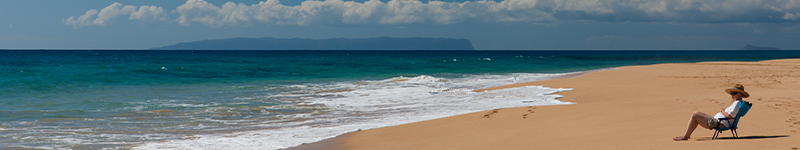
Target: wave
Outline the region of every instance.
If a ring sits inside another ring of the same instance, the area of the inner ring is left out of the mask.
[[[260,106],[266,110],[285,110],[300,109],[309,111],[287,112],[274,112],[281,116],[255,125],[261,129],[229,133],[199,134],[183,138],[164,141],[144,143],[134,146],[133,149],[276,149],[290,147],[334,137],[348,132],[403,124],[428,120],[492,109],[513,107],[572,104],[555,100],[562,96],[550,94],[573,89],[565,88],[551,88],[539,86],[532,86],[481,92],[474,92],[472,90],[502,85],[548,79],[571,74],[548,74],[517,73],[504,75],[466,75],[461,78],[441,78],[425,75],[413,77],[397,77],[381,80],[374,80],[325,84],[286,85],[287,92],[266,96],[257,96],[261,98],[277,99],[286,103],[282,105]],[[241,99],[259,99],[245,97]]]

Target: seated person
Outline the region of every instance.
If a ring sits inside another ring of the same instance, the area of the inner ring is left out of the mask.
[[[734,118],[738,112],[740,103],[743,103],[742,98],[750,97],[748,93],[744,91],[744,87],[740,84],[736,84],[733,88],[729,89],[725,89],[726,93],[730,94],[733,102],[733,104],[728,107],[723,109],[718,113],[714,117],[701,112],[697,111],[692,114],[689,120],[687,129],[684,135],[673,138],[673,140],[677,141],[688,140],[693,131],[697,128],[698,124],[699,125],[710,130],[721,126],[730,127],[730,123],[733,123],[726,120],[719,120],[719,118]]]

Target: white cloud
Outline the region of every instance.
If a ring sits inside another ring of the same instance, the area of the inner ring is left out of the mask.
[[[183,25],[198,23],[214,27],[233,26],[248,26],[254,24],[282,24],[305,25],[345,24],[449,24],[470,21],[497,22],[550,22],[576,20],[583,20],[603,22],[645,22],[712,23],[769,22],[778,22],[797,21],[794,14],[784,15],[790,12],[800,12],[798,0],[779,1],[773,0],[719,0],[715,1],[701,0],[543,0],[522,0],[484,1],[450,2],[432,1],[425,3],[418,0],[392,0],[387,3],[373,0],[362,3],[338,0],[316,1],[306,1],[298,6],[283,6],[276,0],[271,0],[251,5],[237,4],[229,1],[220,8],[201,0],[191,0],[177,9],[181,16],[178,21]],[[769,17],[783,15],[783,18]]]
[[[202,0],[189,0],[172,12],[179,16],[175,21],[185,26],[199,23],[207,26],[216,27],[251,26],[255,24],[278,25],[319,25],[344,24],[448,24],[468,22],[507,22],[544,23],[577,20],[603,22],[654,22],[677,23],[750,23],[773,22],[796,22],[800,17],[800,0],[632,0],[503,0],[498,2],[486,0],[459,2],[430,1],[426,4],[418,0],[392,0],[386,3],[376,0],[372,0],[362,3],[341,0],[305,1],[300,5],[294,6],[283,5],[277,0],[268,0],[252,5],[230,2],[217,6]],[[129,14],[131,20],[166,20],[163,8],[154,6],[140,6],[137,12],[135,6],[124,6],[118,3],[114,3],[97,14],[96,10],[90,10],[76,20],[72,16],[63,22],[74,27],[90,25],[105,25],[115,17]],[[82,17],[91,17],[95,14],[99,17],[89,24]]]
[[[118,16],[130,15],[129,20],[137,20],[141,21],[154,20],[166,20],[166,16],[162,7],[152,6],[144,6],[136,7],[138,6],[127,5],[123,6],[122,4],[116,2],[106,7],[99,12],[94,9],[89,10],[83,15],[82,15],[76,19],[72,16],[62,21],[64,24],[73,26],[74,28],[78,28],[84,26],[96,25],[101,26],[105,26],[111,22]],[[96,15],[98,17],[93,20],[90,20]]]
[[[103,26],[105,26],[107,22],[108,22],[114,18],[121,15],[125,15],[134,13],[137,7],[135,6],[127,5],[129,6],[124,6],[121,4],[116,2],[113,4],[108,6],[101,10],[99,14],[98,13],[98,18],[93,21],[93,24]]]
[[[425,3],[418,0],[392,0],[386,3],[376,0],[372,0],[362,3],[338,0],[316,1],[306,1],[297,6],[284,6],[277,0],[268,0],[252,5],[238,4],[231,2],[226,3],[219,7],[201,0],[189,0],[184,4],[178,7],[176,11],[181,16],[176,20],[182,25],[190,25],[194,23],[198,23],[214,27],[231,26],[247,26],[257,24],[294,25],[356,24],[409,24],[422,23],[445,24],[457,23],[468,20],[475,20],[495,22],[504,22],[535,21],[550,18],[548,14],[541,11],[529,9],[525,6],[534,6],[531,0],[508,0],[501,2],[488,1],[466,2],[461,3],[451,2],[432,1]]]
[[[164,11],[161,7],[153,6],[141,6],[138,11],[132,13],[129,18],[131,20],[146,20],[153,19],[162,20],[166,20],[166,18],[164,15]]]
[[[93,9],[86,11],[84,15],[79,16],[76,20],[74,16],[72,16],[65,20],[61,19],[64,24],[73,26],[73,28],[77,28],[83,26],[87,26],[92,25],[90,18],[91,18],[97,14],[98,14],[98,11]]]
[[[782,18],[784,19],[796,21],[796,20],[800,19],[800,13],[789,13],[787,12]]]

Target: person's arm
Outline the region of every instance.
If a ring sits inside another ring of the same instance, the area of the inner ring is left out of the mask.
[[[730,115],[730,114],[725,111],[725,109],[723,109],[722,108],[721,113],[728,118],[734,118],[734,117]]]
[[[740,101],[735,101],[735,102],[731,104],[732,105],[727,108],[723,108],[721,111],[721,115],[722,113],[725,117],[729,118],[733,118],[735,117],[730,114],[731,113],[735,112],[733,111],[738,111],[738,107],[736,106],[738,106]],[[732,110],[729,112],[725,110],[727,110]]]

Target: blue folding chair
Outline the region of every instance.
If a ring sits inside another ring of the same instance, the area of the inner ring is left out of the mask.
[[[730,127],[726,127],[723,125],[718,126],[720,127],[715,128],[715,133],[713,137],[712,136],[712,140],[717,138],[719,134],[726,130],[731,130],[734,138],[739,138],[737,133],[736,130],[738,127],[738,123],[741,117],[742,117],[748,112],[752,105],[750,102],[744,101],[742,102],[744,103],[740,103],[740,106],[739,111],[735,117],[736,118],[721,118],[718,120],[730,120],[728,121],[733,120],[733,122]]]

